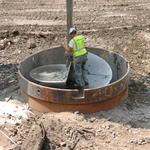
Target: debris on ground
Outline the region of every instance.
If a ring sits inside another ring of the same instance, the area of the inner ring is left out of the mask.
[[[19,103],[18,101],[18,104],[15,104],[16,102],[15,100],[14,104],[11,102],[9,102],[0,101],[0,125],[2,125],[6,123],[15,124],[19,124],[23,122],[21,121],[27,119],[32,115],[34,114],[32,112],[28,110],[28,106],[26,105],[18,105]],[[8,99],[6,100],[8,101]]]
[[[150,150],[150,70],[150,26],[149,22],[150,16],[150,6],[148,0],[131,0],[127,1],[121,0],[118,1],[114,0],[110,1],[100,0],[87,0],[89,1],[81,0],[75,2],[75,11],[74,20],[79,32],[86,36],[86,42],[88,47],[94,47],[103,48],[120,54],[128,60],[131,66],[129,86],[129,95],[127,100],[118,106],[110,110],[91,114],[84,115],[77,111],[75,113],[71,112],[55,113],[45,114],[41,116],[36,115],[30,116],[30,112],[27,107],[21,106],[25,103],[18,104],[15,100],[21,101],[18,80],[18,64],[24,59],[30,55],[57,45],[66,40],[66,21],[65,0],[58,0],[54,1],[50,0],[40,1],[36,1],[30,0],[29,4],[22,0],[18,0],[12,1],[6,0],[0,2],[0,52],[0,100],[4,102],[0,102],[0,123],[0,149],[5,150],[19,149],[24,150],[28,149],[37,150],[42,149],[47,150],[51,149],[62,150],[93,150],[97,149],[110,150]]]

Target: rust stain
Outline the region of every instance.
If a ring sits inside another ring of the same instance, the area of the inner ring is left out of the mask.
[[[71,111],[77,111],[77,110],[83,113],[93,113],[109,109],[114,108],[112,107],[116,106],[126,99],[128,95],[128,88],[126,88],[119,94],[118,95],[106,100],[101,101],[97,102],[90,103],[78,104],[74,104],[54,103],[50,102],[42,101],[38,99],[36,99],[30,96],[28,96],[28,100],[27,98],[29,104],[32,109],[37,111],[44,112],[54,112]]]

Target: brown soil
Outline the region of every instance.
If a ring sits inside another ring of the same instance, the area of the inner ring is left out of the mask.
[[[130,0],[126,1],[122,0],[87,0],[74,0],[74,22],[80,33],[84,34],[87,38],[87,46],[107,49],[118,53],[125,57],[129,62],[131,67],[131,71],[129,87],[129,96],[126,102],[110,110],[88,115],[79,114],[70,112],[56,113],[46,114],[39,118],[32,118],[19,125],[10,126],[6,124],[0,128],[4,132],[18,145],[18,149],[30,149],[35,150],[42,149],[46,150],[51,149],[58,149],[70,150],[75,149],[79,150],[83,149],[124,150],[149,150],[150,144],[150,58],[150,4],[149,0]],[[25,0],[15,0],[11,2],[8,0],[0,0],[0,94],[1,100],[9,96],[13,99],[21,100],[18,83],[17,71],[18,64],[27,57],[39,51],[44,50],[56,45],[60,45],[60,43],[66,41],[66,24],[65,0],[47,0],[41,1]],[[15,146],[4,140],[4,142],[0,142],[0,146]]]

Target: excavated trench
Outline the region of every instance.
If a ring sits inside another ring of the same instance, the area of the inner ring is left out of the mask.
[[[60,47],[56,47],[51,49],[40,52],[29,57],[23,61],[20,65],[19,71],[20,77],[20,85],[21,89],[30,105],[33,109],[44,112],[54,111],[55,112],[66,111],[74,110],[72,111],[78,110],[84,113],[88,113],[95,112],[112,108],[126,98],[128,94],[128,81],[129,65],[127,61],[121,56],[117,54],[103,49],[93,48],[88,48],[88,60],[85,66],[85,72],[86,72],[89,84],[82,92],[82,97],[78,89],[74,89],[69,87],[68,85],[71,85],[72,79],[72,74],[70,68],[66,68],[66,59],[64,55],[64,49]]]

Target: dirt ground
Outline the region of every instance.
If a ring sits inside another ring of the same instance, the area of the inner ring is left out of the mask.
[[[7,123],[0,125],[0,130],[7,134],[10,139],[0,133],[0,150],[14,149],[29,150],[75,150],[86,150],[84,149],[93,150],[150,150],[150,12],[150,4],[149,0],[110,0],[74,0],[74,22],[79,32],[85,35],[87,46],[92,47],[102,48],[119,53],[129,61],[131,69],[130,71],[129,94],[128,98],[125,102],[110,110],[87,115],[76,112],[51,113],[40,116],[33,116],[20,124],[11,125]],[[0,97],[3,102],[8,97],[12,100],[21,100],[20,90],[18,84],[18,64],[24,59],[32,54],[49,48],[58,45],[62,42],[66,41],[66,23],[65,0],[44,0],[40,1],[26,0],[14,0],[10,2],[9,0],[0,0]]]

